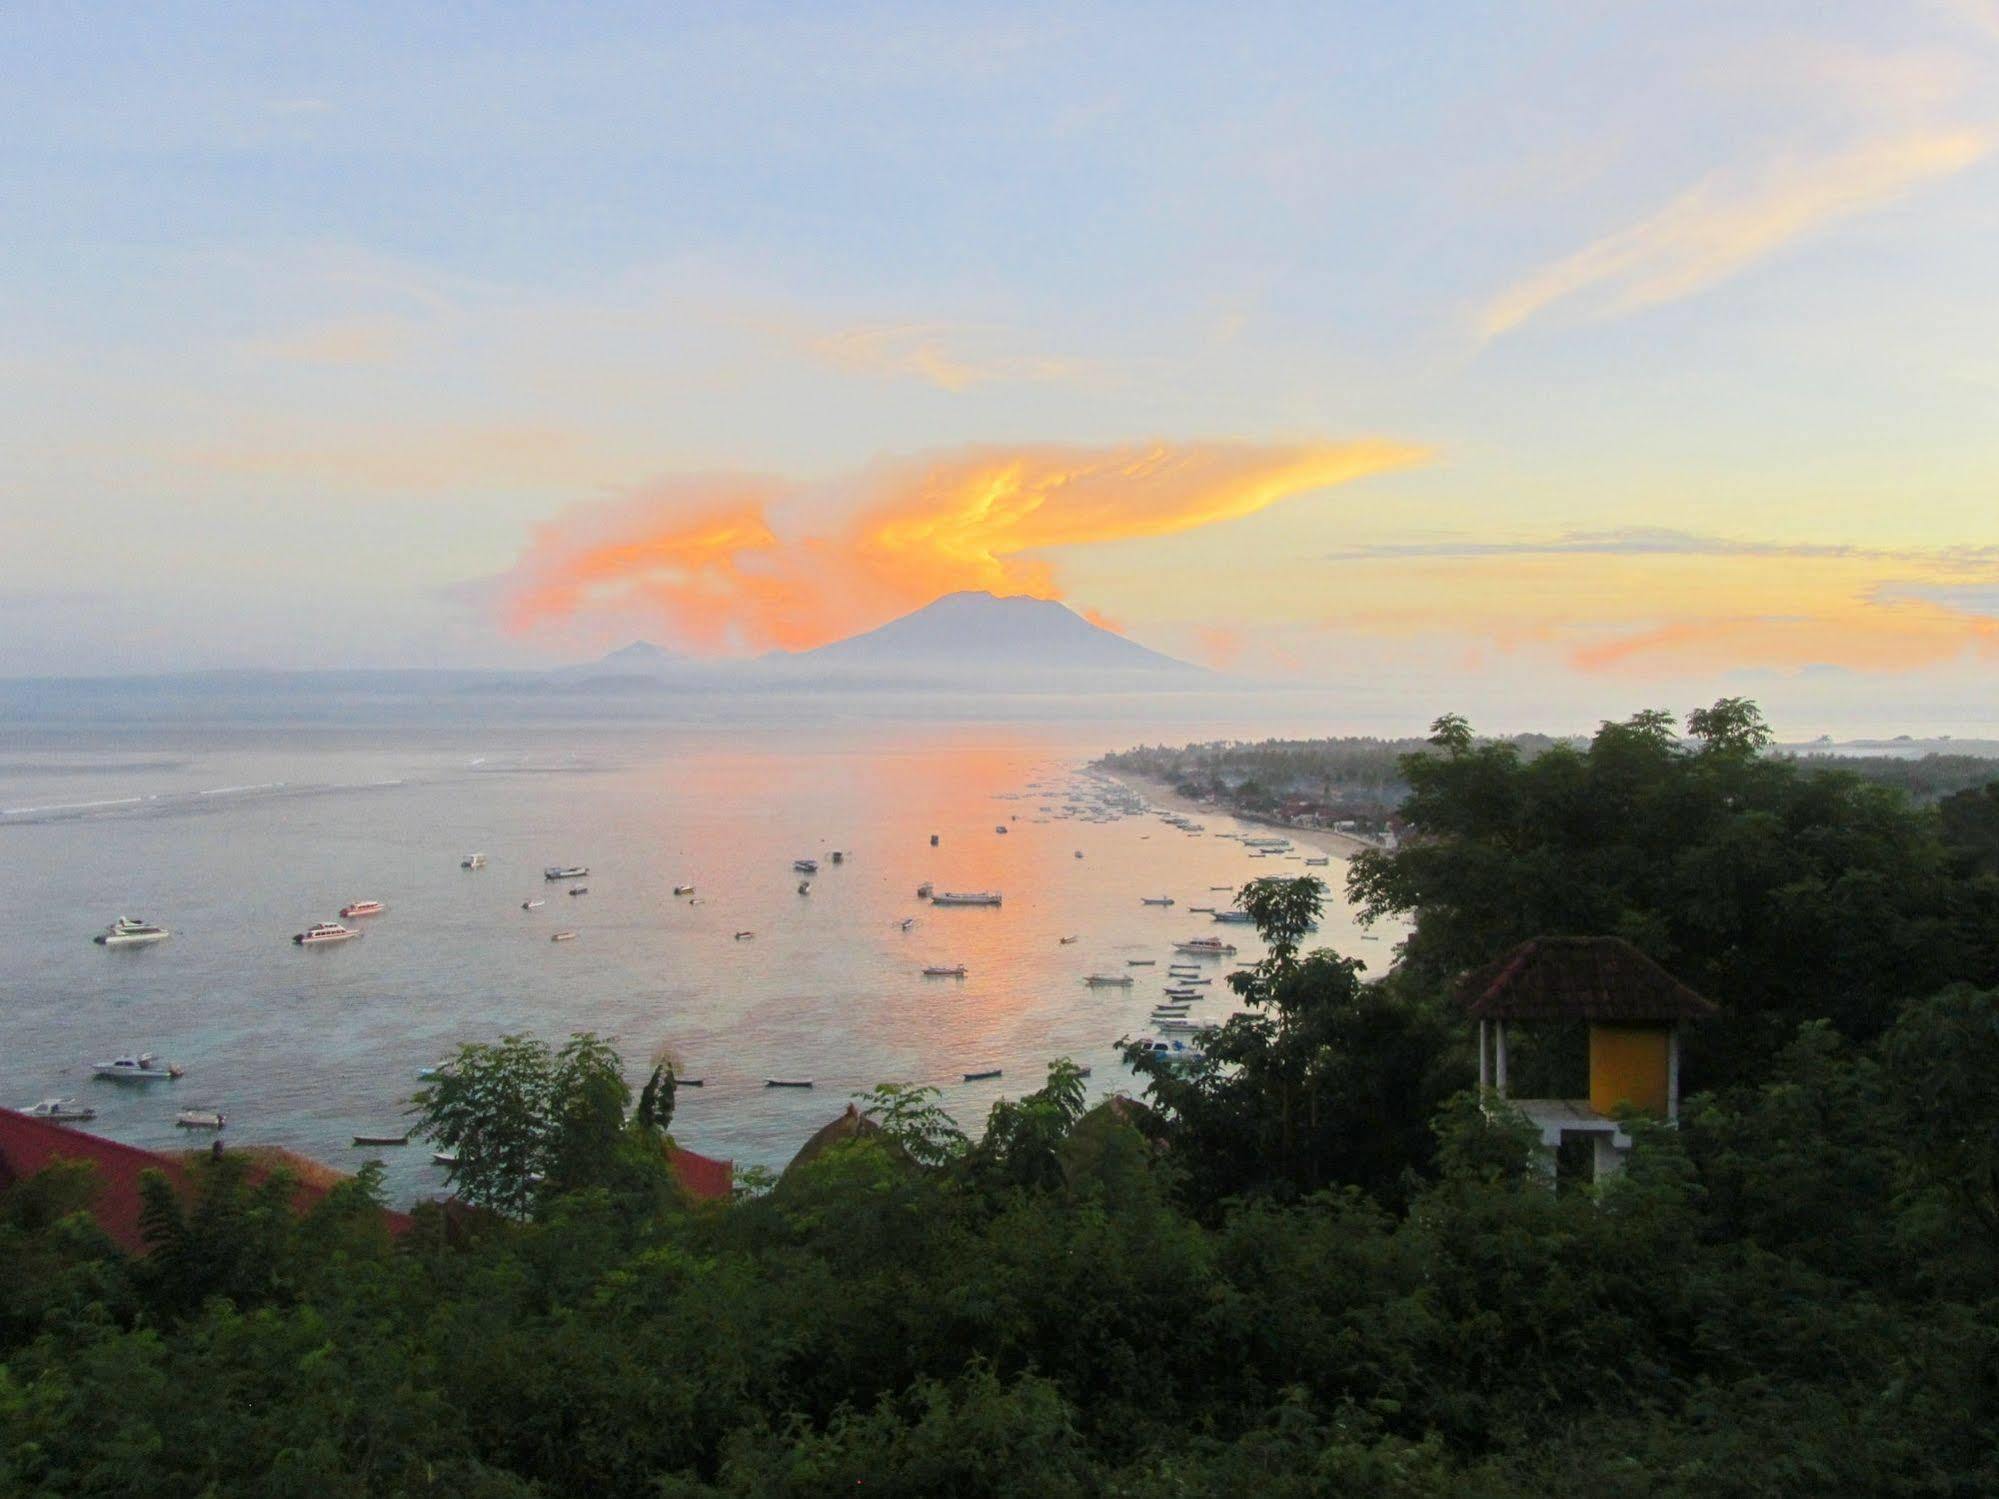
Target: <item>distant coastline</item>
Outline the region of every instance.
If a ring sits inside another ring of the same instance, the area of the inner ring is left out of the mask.
[[[1274,818],[1262,817],[1183,796],[1165,781],[1131,772],[1106,772],[1116,781],[1155,804],[1193,816],[1230,816],[1242,822],[1281,829],[1296,841],[1343,858],[1378,847],[1370,841],[1330,829],[1294,825]]]

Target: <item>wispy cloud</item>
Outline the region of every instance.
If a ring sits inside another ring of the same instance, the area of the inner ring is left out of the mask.
[[[1924,131],[1875,142],[1836,155],[1781,159],[1752,174],[1724,170],[1712,173],[1648,218],[1603,237],[1516,282],[1486,304],[1476,318],[1477,333],[1486,340],[1505,334],[1562,304],[1579,304],[1589,315],[1612,316],[1670,302],[1698,293],[1821,228],[1893,202],[1924,182],[1964,170],[1987,154],[1991,140],[1980,131]]]
[[[1010,353],[994,348],[998,330],[930,323],[867,324],[807,338],[803,345],[812,356],[835,367],[883,378],[913,378],[954,393],[987,383],[1060,382],[1077,379],[1085,368],[1077,361],[1049,355]]]
[[[1669,528],[1630,527],[1614,529],[1571,531],[1547,538],[1481,540],[1464,536],[1354,545],[1324,554],[1329,562],[1413,559],[1468,559],[1581,555],[1629,557],[1670,556],[1853,559],[1971,565],[1999,561],[1999,545],[1929,549],[1867,547],[1842,543],[1777,542],[1706,535]]]

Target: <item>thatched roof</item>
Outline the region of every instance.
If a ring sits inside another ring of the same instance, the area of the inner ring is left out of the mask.
[[[1534,1020],[1580,1019],[1589,1021],[1645,1023],[1704,1019],[1718,1013],[1717,1007],[1675,978],[1628,941],[1614,937],[1547,936],[1528,940],[1472,973],[1459,985],[1458,998],[1477,1019]]]
[[[817,1158],[837,1145],[864,1138],[887,1137],[882,1126],[859,1111],[851,1102],[844,1113],[820,1129],[802,1146],[785,1169],[786,1174]]]

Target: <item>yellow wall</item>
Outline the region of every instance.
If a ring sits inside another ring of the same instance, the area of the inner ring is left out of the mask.
[[[1590,1025],[1590,1108],[1608,1116],[1622,1103],[1661,1117],[1668,1111],[1669,1063],[1668,1059],[1669,1027],[1662,1025]]]

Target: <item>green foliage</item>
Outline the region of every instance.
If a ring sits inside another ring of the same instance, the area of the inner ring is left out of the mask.
[[[881,1126],[887,1136],[913,1160],[927,1167],[941,1166],[962,1156],[968,1147],[967,1139],[951,1115],[939,1105],[940,1090],[934,1087],[885,1083],[859,1096],[863,1114]]]
[[[1395,851],[1364,851],[1351,862],[1348,890],[1367,919],[1402,913],[1417,918],[1403,964],[1410,980],[1441,993],[1455,976],[1528,937],[1554,933],[1623,935],[1725,1010],[1723,1018],[1694,1030],[1685,1063],[1690,1084],[1701,1086],[1757,1075],[1800,1023],[1823,1016],[1862,1040],[1887,1029],[1901,1001],[1957,980],[1999,983],[1999,946],[1991,920],[1999,899],[1956,880],[1934,816],[1848,773],[1811,770],[1757,754],[1768,735],[1753,704],[1725,699],[1690,716],[1694,747],[1682,745],[1668,715],[1654,711],[1603,726],[1585,750],[1556,746],[1527,761],[1508,743],[1475,744],[1461,724],[1451,732],[1449,753],[1408,757],[1403,764],[1412,789],[1402,813],[1419,834]]]

